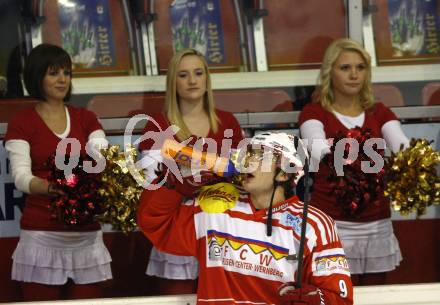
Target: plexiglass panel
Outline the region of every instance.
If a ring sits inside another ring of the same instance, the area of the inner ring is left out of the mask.
[[[11,98],[23,96],[23,91],[21,86],[20,77],[22,62],[22,54],[25,53],[22,35],[23,27],[22,19],[20,13],[21,8],[19,1],[11,0],[7,0],[0,2],[0,59],[0,98]]]
[[[342,0],[325,1],[315,0],[302,1],[300,0],[279,0],[275,1],[265,1],[265,6],[268,11],[268,16],[264,18],[264,26],[269,70],[309,68],[317,68],[320,64],[325,51],[327,47],[333,39],[345,37],[347,32],[346,25],[346,11]]]

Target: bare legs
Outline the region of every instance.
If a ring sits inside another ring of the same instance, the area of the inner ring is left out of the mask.
[[[387,273],[384,272],[380,273],[376,273],[356,274],[352,274],[351,277],[354,286],[358,286],[379,285],[384,285],[386,282],[386,274]]]
[[[102,297],[102,283],[80,284],[75,284],[70,280],[64,285],[50,285],[35,283],[21,283],[22,295],[23,301],[38,301],[49,300],[72,299],[80,299],[97,298]]]

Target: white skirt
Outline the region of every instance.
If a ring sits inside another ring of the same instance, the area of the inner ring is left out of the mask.
[[[198,262],[196,258],[191,256],[182,256],[174,255],[162,252],[153,247],[150,256],[146,273],[147,275],[170,279],[180,280],[195,279],[198,277],[199,270],[199,266]]]
[[[43,231],[21,230],[19,242],[13,254],[12,279],[17,281],[30,282],[53,285],[64,285],[70,277],[77,284],[85,284],[98,282],[107,280],[112,278],[111,265],[110,267],[111,257],[103,241],[103,231],[69,232]]]
[[[402,258],[398,242],[393,232],[392,224],[390,219],[385,219],[376,221],[362,223],[358,222],[336,221],[336,227],[344,249],[347,258],[351,274],[357,274],[387,272],[395,269],[399,264]]]

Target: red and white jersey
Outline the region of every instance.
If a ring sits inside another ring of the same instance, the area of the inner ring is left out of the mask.
[[[202,189],[196,199],[189,199],[182,205],[182,196],[177,192],[164,187],[154,191],[144,191],[138,213],[138,223],[141,229],[159,250],[179,255],[192,255],[198,258],[200,265],[200,272],[198,284],[198,304],[281,304],[277,290],[281,284],[294,281],[297,270],[296,256],[298,252],[302,220],[303,204],[293,197],[273,207],[273,229],[272,236],[266,236],[267,209],[256,210],[247,194],[239,191],[232,184],[220,183]],[[303,272],[303,282],[320,288],[324,296],[323,304],[353,304],[353,294],[348,265],[332,219],[317,208],[310,207],[307,225]]]

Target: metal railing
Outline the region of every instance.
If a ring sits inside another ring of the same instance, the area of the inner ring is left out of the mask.
[[[300,111],[290,111],[286,112],[262,112],[236,113],[234,114],[243,129],[261,129],[270,128],[277,129],[279,124],[286,124],[291,128],[295,127],[298,121]],[[392,107],[391,109],[397,116],[401,120],[411,120],[418,119],[422,120],[427,119],[440,118],[440,105],[434,106],[418,106]],[[130,118],[113,118],[109,119],[102,119],[100,120],[103,127],[106,132],[118,133],[123,133]],[[5,135],[7,128],[7,123],[0,123],[0,139]],[[142,121],[142,125],[140,124],[136,126],[139,130],[143,128],[146,121]]]

